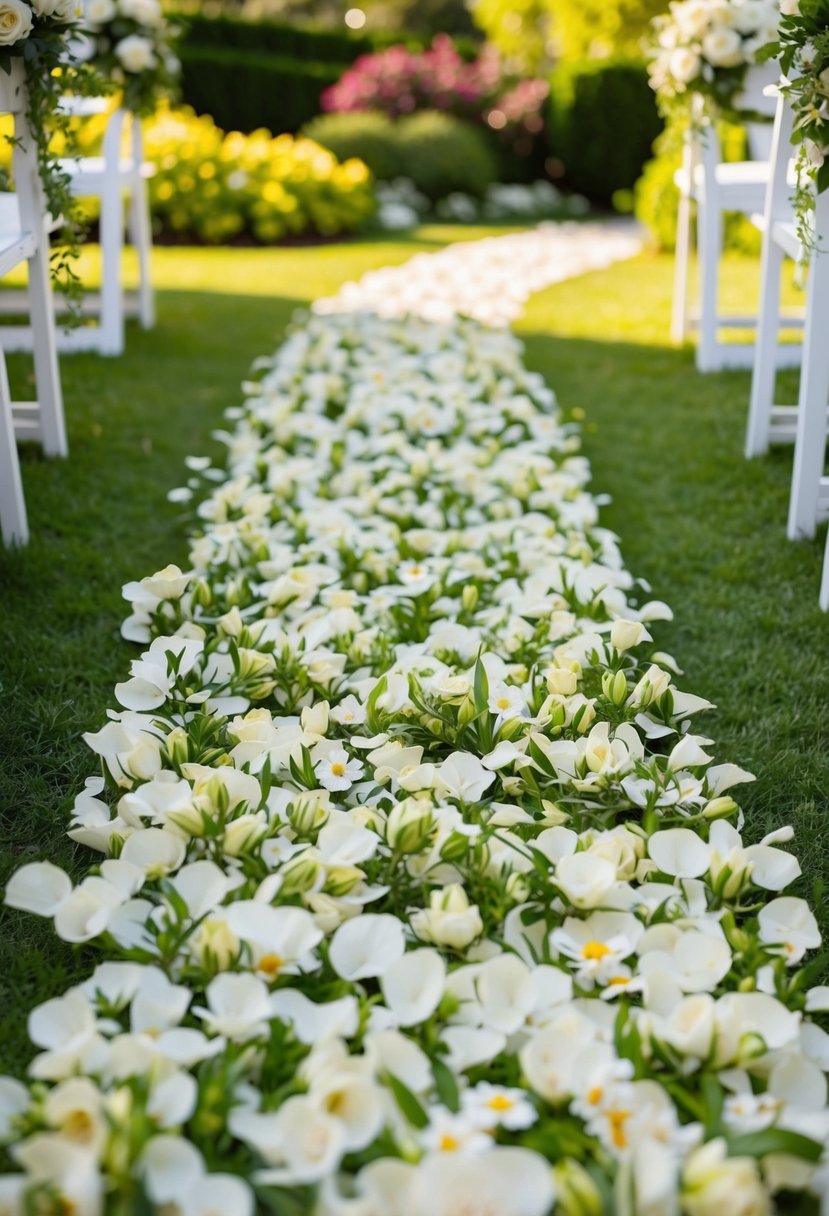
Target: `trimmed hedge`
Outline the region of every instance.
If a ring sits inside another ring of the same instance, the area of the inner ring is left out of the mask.
[[[184,32],[178,49],[182,64],[182,100],[201,114],[210,114],[223,129],[248,132],[265,126],[276,132],[295,132],[321,111],[320,97],[325,88],[335,83],[358,57],[401,42],[414,51],[425,48],[423,38],[391,32],[367,36],[332,30],[304,29],[274,21],[252,22],[228,16],[208,17],[198,14],[180,16]],[[478,48],[472,39],[454,39],[461,56],[473,58]]]
[[[183,14],[177,18],[184,31],[184,41],[188,46],[236,48],[240,50],[349,65],[360,55],[402,44],[413,50],[424,50],[429,43],[431,37],[408,32],[388,30],[362,34],[345,30],[307,28],[272,20],[252,21],[228,15],[209,17],[197,14]],[[480,51],[480,40],[459,35],[451,39],[462,57],[473,60]]]
[[[594,60],[576,64],[559,66],[551,77],[550,119],[549,126],[551,155],[562,163],[566,184],[598,204],[610,204],[616,191],[631,191],[651,155],[652,144],[663,128],[644,63],[637,60]]]
[[[341,76],[341,65],[312,62],[265,54],[254,54],[230,47],[194,47],[184,44],[179,51],[182,67],[182,99],[199,114],[210,114],[221,129],[248,132],[264,127],[276,132],[295,132],[321,110],[321,92]]]

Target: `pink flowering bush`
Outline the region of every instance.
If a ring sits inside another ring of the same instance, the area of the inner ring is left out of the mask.
[[[501,132],[512,142],[516,138],[536,137],[543,129],[543,108],[549,90],[544,80],[516,80],[507,74],[495,48],[486,45],[473,61],[464,60],[448,36],[438,35],[426,51],[413,51],[402,45],[359,57],[337,83],[326,90],[322,97],[323,109],[336,112],[379,110],[393,119],[421,110],[440,111],[487,125],[494,131]]]

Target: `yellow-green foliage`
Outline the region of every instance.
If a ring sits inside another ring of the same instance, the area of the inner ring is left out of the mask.
[[[263,130],[246,135],[237,132],[223,133],[209,116],[197,116],[190,108],[163,109],[144,125],[145,154],[155,171],[148,184],[156,229],[216,244],[245,235],[267,244],[307,233],[331,236],[355,230],[372,215],[375,206],[371,175],[364,162],[353,158],[340,163],[333,154],[310,139],[281,135],[275,137]],[[99,150],[105,120],[85,120],[79,130],[81,152],[88,155]],[[0,139],[0,155],[10,160],[7,144]]]
[[[537,72],[552,60],[562,59],[571,62],[594,57],[641,55],[643,37],[647,34],[651,18],[668,7],[667,0],[474,0],[472,10],[475,22],[506,56],[525,70]]]
[[[683,128],[678,124],[670,124],[654,144],[655,157],[647,163],[635,189],[635,215],[648,229],[657,248],[671,252],[675,247],[679,193],[674,179],[682,160]],[[746,217],[735,213],[727,216],[725,227],[725,247],[748,253],[758,253],[761,240],[757,231]],[[725,160],[741,160],[745,155],[745,135],[741,127],[721,122],[718,132]]]

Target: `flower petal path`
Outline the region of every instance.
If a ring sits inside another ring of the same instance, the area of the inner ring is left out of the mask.
[[[124,589],[132,609],[122,632],[142,647],[102,728],[86,737],[102,768],[77,798],[69,835],[102,855],[78,884],[47,860],[22,867],[7,886],[6,903],[53,920],[59,937],[101,952],[89,980],[32,1011],[30,1083],[0,1079],[0,1129],[15,1169],[0,1179],[0,1206],[9,1211],[247,1216],[255,1211],[355,1216],[545,1216],[548,1212],[769,1213],[778,1192],[825,1190],[829,990],[815,985],[818,926],[805,900],[783,893],[800,874],[787,827],[747,846],[733,789],[752,777],[715,754],[691,722],[709,703],[678,686],[676,662],[653,647],[647,625],[671,613],[625,570],[615,537],[601,526],[576,428],[563,421],[550,388],[523,367],[519,341],[460,312],[503,324],[540,282],[546,234],[458,247],[373,276],[298,321],[280,350],[260,363],[224,433],[226,468],[190,457],[191,481],[177,497],[195,502],[189,571],[170,566]]]

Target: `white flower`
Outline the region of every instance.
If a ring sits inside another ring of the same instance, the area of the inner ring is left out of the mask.
[[[683,1210],[690,1216],[718,1216],[728,1210],[738,1211],[743,1216],[765,1216],[771,1210],[767,1193],[763,1187],[757,1164],[753,1159],[744,1157],[728,1158],[726,1140],[716,1138],[694,1151],[686,1162],[682,1178],[682,1193]]]
[[[726,27],[716,27],[705,34],[702,40],[702,54],[708,61],[716,67],[729,67],[738,65],[745,60],[741,39],[737,31]]]
[[[482,1081],[472,1088],[464,1091],[462,1101],[464,1110],[472,1120],[485,1130],[499,1126],[511,1130],[517,1130],[531,1126],[538,1118],[538,1111],[528,1100],[524,1090],[495,1085]]]
[[[315,772],[322,786],[329,791],[347,790],[357,780],[362,776],[363,768],[358,760],[350,759],[344,748],[338,747],[332,750],[315,765]]]
[[[793,897],[782,897],[774,900],[761,909],[758,917],[761,941],[770,944],[780,944],[783,948],[783,954],[788,964],[797,964],[808,950],[818,948],[821,943],[821,934],[814,916],[805,900]]]
[[[438,775],[440,788],[448,796],[463,802],[478,802],[485,792],[495,780],[495,774],[487,770],[477,758],[469,753],[455,751],[439,766]]]
[[[37,17],[50,19],[54,21],[66,23],[74,19],[78,14],[78,0],[30,0]]]
[[[339,926],[332,939],[329,952],[331,965],[342,978],[352,981],[381,975],[404,955],[405,947],[403,928],[398,918],[388,915],[364,914]]]
[[[16,44],[29,36],[33,27],[32,8],[22,0],[3,0],[0,4],[0,46],[7,46]]]
[[[202,1007],[194,1008],[193,1012],[204,1020],[206,1026],[213,1033],[223,1035],[232,1040],[242,1042],[266,1034],[268,1021],[271,1015],[271,1005],[267,986],[263,981],[252,975],[220,974],[211,981],[206,990],[207,1008]]]
[[[235,1135],[253,1146],[271,1168],[260,1170],[254,1175],[254,1181],[263,1186],[287,1186],[313,1183],[335,1172],[346,1149],[345,1125],[312,1096],[289,1097],[275,1113],[259,1114],[241,1109],[231,1114],[230,1125]]]
[[[611,861],[583,852],[562,857],[556,864],[554,878],[564,897],[575,907],[581,909],[590,909],[602,906],[617,883],[616,867]]]
[[[521,1148],[494,1147],[488,1151],[471,1155],[440,1153],[426,1159],[414,1174],[410,1192],[404,1197],[403,1216],[467,1216],[468,1212],[480,1216],[547,1216],[553,1201],[552,1170],[540,1155]]]
[[[242,900],[231,903],[224,911],[223,917],[232,933],[249,947],[251,954],[251,964],[256,973],[270,982],[280,975],[294,973],[314,963],[311,953],[324,936],[310,913],[304,909],[290,906],[272,907],[253,900]]]
[[[101,26],[113,19],[117,11],[115,0],[84,0],[84,17],[87,24],[94,26]],[[147,587],[148,592],[160,600],[167,597],[159,594],[155,588]],[[169,565],[164,571],[159,572],[166,584],[166,576],[168,572],[179,569]],[[143,585],[149,580],[142,580]],[[154,580],[158,575],[151,576]]]
[[[446,975],[446,965],[436,950],[425,948],[408,952],[384,970],[380,977],[380,983],[385,1003],[391,1011],[397,1024],[404,1027],[415,1025],[428,1019],[437,1007],[442,997]]]
[[[115,54],[120,64],[125,71],[134,74],[140,73],[154,67],[156,63],[156,56],[153,44],[151,40],[141,35],[133,34],[126,37],[115,45]]]

